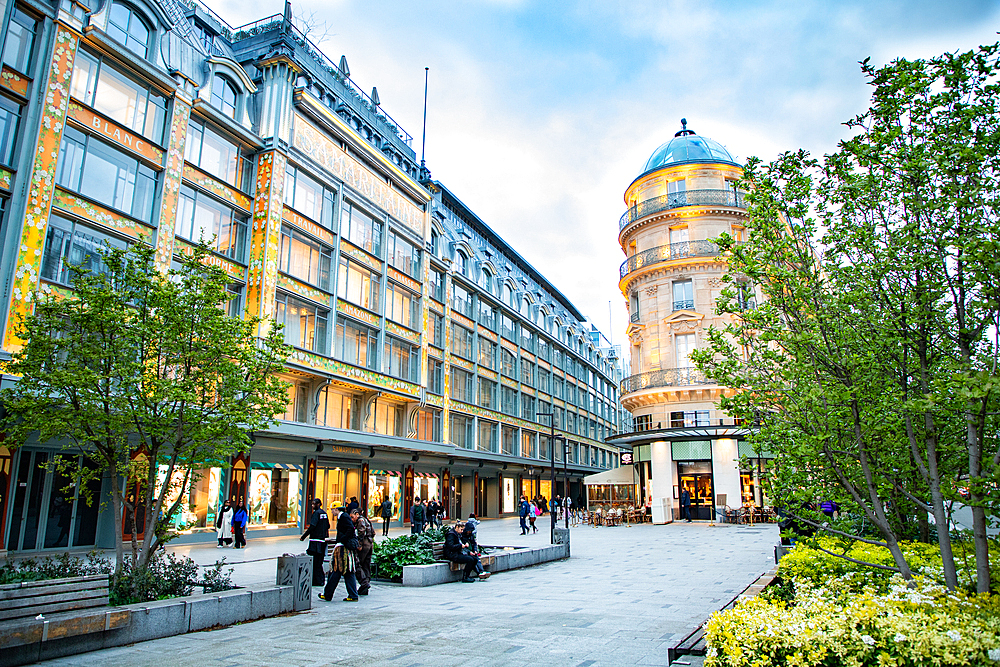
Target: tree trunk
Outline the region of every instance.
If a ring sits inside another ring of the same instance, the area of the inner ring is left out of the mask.
[[[122,490],[119,481],[118,472],[113,464],[109,469],[111,477],[112,506],[114,514],[116,558],[116,563],[114,575],[116,580],[120,576],[124,561],[124,545],[122,537],[123,532],[122,499]]]
[[[985,499],[978,487],[981,482],[982,466],[982,452],[979,432],[975,420],[975,412],[971,404],[966,416],[967,422],[967,439],[969,455],[969,465],[970,473],[969,480],[970,502],[973,520],[973,531],[976,561],[976,585],[978,593],[986,593],[990,591],[990,578],[989,551],[986,516],[984,505]]]

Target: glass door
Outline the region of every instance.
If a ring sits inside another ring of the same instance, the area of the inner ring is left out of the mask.
[[[712,475],[709,473],[681,474],[680,479],[680,489],[689,491],[691,499],[691,518],[695,520],[713,520],[713,495]],[[684,518],[680,514],[678,518]]]

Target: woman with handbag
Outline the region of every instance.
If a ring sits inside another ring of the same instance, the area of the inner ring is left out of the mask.
[[[336,525],[336,540],[331,559],[331,569],[323,592],[318,597],[325,601],[331,601],[342,576],[347,588],[348,597],[344,598],[344,602],[357,602],[359,598],[355,573],[358,568],[358,553],[360,549],[360,544],[352,516],[339,507],[334,510],[337,514]],[[360,515],[360,510],[355,508],[351,514]]]
[[[215,526],[217,530],[218,548],[225,548],[232,544],[233,538],[232,522],[234,511],[230,500],[226,499],[222,507],[217,514]]]

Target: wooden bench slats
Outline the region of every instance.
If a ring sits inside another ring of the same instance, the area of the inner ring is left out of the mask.
[[[3,585],[0,589],[0,620],[6,620],[35,617],[36,615],[109,606],[109,579],[106,574],[87,577],[25,582]]]
[[[107,606],[109,600],[105,597],[79,600],[74,600],[14,609],[5,608],[0,610],[0,620],[6,620],[19,618],[32,617],[40,614],[44,614],[81,609],[87,609],[102,606]]]
[[[49,594],[54,591],[70,593],[80,591],[85,591],[101,589],[107,591],[109,587],[109,583],[106,577],[103,581],[95,582],[85,582],[70,584],[63,584],[56,586],[35,586],[28,588],[0,591],[0,601],[4,601],[20,599],[29,599],[33,597],[42,596]]]
[[[61,586],[73,586],[77,585],[86,587],[92,586],[94,582],[102,581],[109,582],[109,575],[90,575],[92,576],[67,578],[59,579],[51,579],[32,581],[27,581],[8,584],[0,584],[0,594],[5,591],[38,587]]]
[[[108,588],[66,592],[52,592],[48,594],[9,600],[4,601],[0,609],[4,610],[51,604],[52,603],[70,601],[84,601],[96,598],[103,599],[102,604],[106,604],[109,596]]]
[[[41,642],[43,638],[43,628],[48,624],[47,640],[57,639],[104,631],[106,629],[118,629],[129,625],[131,614],[130,609],[111,609],[104,611],[70,612],[66,614],[56,614],[42,621],[31,619],[22,619],[18,621],[9,621],[0,626],[0,650],[17,646]]]

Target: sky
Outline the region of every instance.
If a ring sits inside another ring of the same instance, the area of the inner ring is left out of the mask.
[[[803,148],[817,155],[831,152],[847,133],[843,123],[868,108],[869,90],[857,64],[869,56],[875,64],[965,50],[1000,40],[1000,0],[938,2],[737,1],[727,2],[664,0],[638,1],[420,0],[292,0],[295,20],[313,25],[311,37],[335,63],[346,54],[353,80],[367,92],[377,86],[383,109],[414,137],[413,146],[420,158],[425,66],[429,68],[426,157],[433,178],[443,183],[546,277],[616,344],[623,344],[628,320],[626,301],[618,289],[618,268],[625,258],[617,239],[624,192],[658,146],[671,139],[685,117],[691,130],[721,142],[740,163],[752,155],[771,161],[781,152]],[[234,27],[283,10],[283,0],[259,0],[249,16],[245,0],[206,0],[207,4]]]

